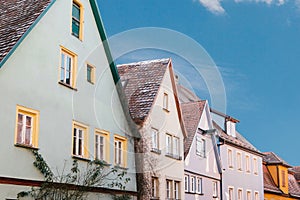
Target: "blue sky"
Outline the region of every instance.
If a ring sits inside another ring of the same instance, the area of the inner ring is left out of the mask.
[[[300,81],[299,75],[300,71],[300,39],[300,0],[294,0],[206,0],[131,0],[127,1],[119,0],[111,0],[107,1],[97,0],[108,37],[132,29],[146,27],[155,27],[171,29],[192,38],[203,47],[213,60],[221,73],[226,91],[227,103],[227,114],[239,119],[238,130],[261,151],[273,151],[292,165],[300,165],[300,160],[298,154],[298,142],[300,138],[300,132],[297,125],[300,124],[300,95],[299,91]],[[139,61],[143,59],[153,59],[172,55],[160,50],[147,49],[142,52],[132,52],[116,62]],[[204,90],[197,90],[198,95],[202,98],[209,98],[206,86],[201,84]],[[177,59],[178,55],[174,55],[174,68],[177,63],[189,65],[190,63]]]

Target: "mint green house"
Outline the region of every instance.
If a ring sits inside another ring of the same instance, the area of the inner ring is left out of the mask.
[[[95,0],[54,0],[10,1],[0,0],[1,7],[0,24],[0,111],[0,136],[0,199],[15,199],[19,192],[40,184],[45,179],[33,165],[34,157],[31,150],[38,150],[54,172],[61,173],[64,167],[69,170],[74,159],[83,165],[90,160],[102,160],[107,163],[107,168],[117,166],[122,170],[127,172],[127,176],[130,180],[124,191],[117,188],[108,188],[106,183],[103,187],[95,188],[88,199],[110,199],[113,194],[128,194],[136,197],[136,183],[133,138],[124,113],[116,88],[116,84],[119,78],[112,60],[107,43],[103,43],[106,38],[97,5]]]

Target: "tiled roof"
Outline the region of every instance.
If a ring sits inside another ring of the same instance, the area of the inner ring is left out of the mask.
[[[291,166],[277,155],[275,153],[271,152],[266,152],[262,154],[266,155],[263,157],[263,161],[267,163],[268,164],[280,164],[284,165],[288,167],[292,167]]]
[[[128,101],[129,111],[132,118],[134,122],[138,124],[142,124],[146,119],[151,109],[156,96],[167,68],[170,63],[170,59],[161,59],[159,60],[154,60],[120,65],[117,66],[117,68],[125,91],[125,95]]]
[[[190,90],[183,86],[179,84],[177,84],[178,97],[180,102],[182,103],[191,102],[199,101],[201,99],[196,95]]]
[[[183,116],[183,122],[187,132],[187,138],[185,139],[184,146],[184,156],[185,158],[188,153],[194,138],[195,134],[197,131],[198,125],[204,109],[206,102],[207,101],[203,100],[202,101],[183,103],[181,104],[181,108]]]
[[[236,137],[231,136],[225,133],[225,132],[217,123],[213,121],[213,126],[218,130],[218,134],[220,138],[235,145],[242,147],[257,153],[260,153],[252,144],[239,133],[236,130]]]
[[[300,197],[300,187],[295,177],[294,176],[294,175],[289,173],[288,176],[288,180],[289,192],[291,196],[295,196]]]
[[[296,173],[294,175],[297,181],[300,182],[300,166],[295,166],[297,167],[293,167],[292,170]]]
[[[278,193],[282,193],[280,189],[278,188],[274,182],[274,181],[268,169],[264,164],[263,167],[263,174],[264,186],[264,190],[266,191]]]
[[[24,34],[32,25],[38,17],[44,10],[50,4],[51,0],[0,0],[0,59],[0,63],[4,58],[16,44]]]

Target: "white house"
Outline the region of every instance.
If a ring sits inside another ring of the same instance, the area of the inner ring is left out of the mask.
[[[184,173],[183,152],[183,142],[186,135],[185,131],[182,125],[182,117],[178,99],[171,59],[163,59],[159,60],[153,60],[127,64],[118,65],[118,70],[127,100],[130,114],[133,121],[140,131],[141,138],[136,141],[137,167],[138,196],[140,200],[155,199],[184,199],[183,182]]]

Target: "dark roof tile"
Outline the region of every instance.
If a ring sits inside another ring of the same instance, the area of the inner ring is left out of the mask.
[[[29,29],[39,16],[51,2],[51,0],[0,0],[0,59],[0,63],[4,58],[16,44],[25,33]]]
[[[267,163],[268,164],[280,164],[284,165],[288,167],[292,167],[290,165],[277,155],[273,152],[266,152],[262,154],[266,155],[263,157],[263,161]]]

